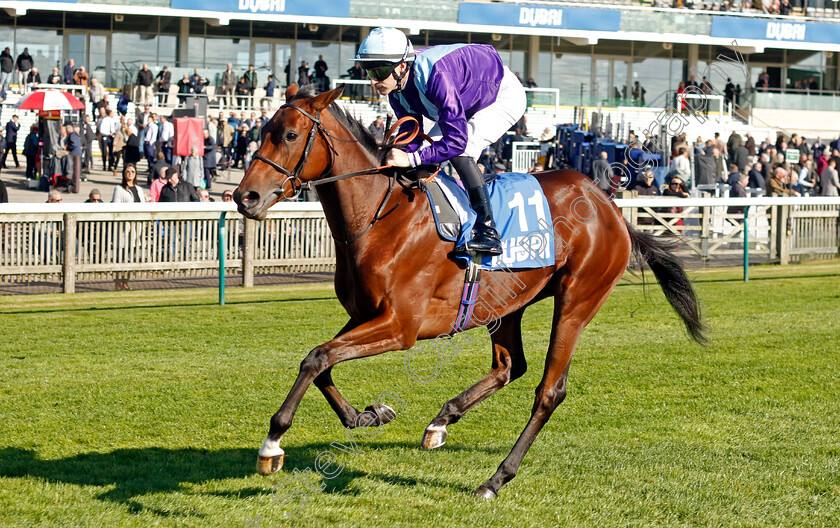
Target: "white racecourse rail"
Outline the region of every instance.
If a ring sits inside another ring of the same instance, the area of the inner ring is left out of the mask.
[[[222,216],[225,224],[224,265],[227,274],[241,274],[243,286],[253,286],[255,274],[323,272],[334,270],[335,248],[320,203],[283,203],[273,206],[264,222],[247,220],[237,213],[233,203],[78,204],[0,204],[0,282],[61,281],[65,292],[74,292],[76,280],[102,280],[120,276],[136,278],[169,278],[220,275],[219,229]],[[836,257],[840,248],[840,198],[761,198],[634,198],[614,200],[627,220],[640,230],[656,234],[670,233],[680,238],[679,254],[703,262],[736,258],[744,253],[744,213],[729,208],[748,206],[748,256],[767,262],[789,263],[807,257]],[[573,223],[583,220],[566,218]]]

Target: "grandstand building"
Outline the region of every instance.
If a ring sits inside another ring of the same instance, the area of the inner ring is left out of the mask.
[[[736,89],[734,118],[749,124],[835,137],[840,115],[840,14],[836,0],[806,0],[809,5],[796,4],[788,16],[770,15],[752,7],[729,12],[729,2],[694,5],[695,9],[663,7],[651,1],[609,0],[593,2],[459,2],[455,0],[406,1],[350,0],[116,0],[76,1],[0,1],[0,48],[10,46],[14,57],[27,47],[41,73],[64,65],[71,57],[109,87],[120,87],[135,80],[137,69],[145,62],[155,73],[166,64],[172,72],[173,82],[196,68],[218,88],[222,70],[229,61],[239,73],[254,63],[263,80],[272,71],[283,86],[296,79],[296,68],[305,59],[311,66],[322,54],[334,79],[345,75],[357,47],[372,26],[389,25],[405,29],[417,47],[458,42],[486,43],[495,46],[506,64],[524,80],[531,79],[539,87],[556,89],[556,107],[665,108],[679,106],[676,93],[681,82],[693,79],[702,86],[703,76],[716,94],[722,94],[729,78]],[[762,7],[759,0],[748,5]]]

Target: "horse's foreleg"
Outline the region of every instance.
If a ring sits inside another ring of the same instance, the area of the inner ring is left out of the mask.
[[[335,386],[331,377],[332,366],[315,378],[314,383],[320,390],[331,407],[337,415],[345,427],[355,427],[355,422],[359,414],[357,409],[346,401]],[[336,338],[341,336],[359,325],[355,321],[351,320],[342,329],[337,335]]]
[[[297,379],[283,404],[271,420],[269,433],[259,453],[257,466],[258,472],[265,475],[275,472],[282,466],[285,453],[279,445],[281,438],[291,425],[295,413],[306,390],[313,381],[323,374],[328,373],[322,380],[328,393],[340,397],[334,386],[330,389],[331,380],[328,371],[335,364],[352,359],[371,356],[394,350],[409,348],[413,345],[416,333],[404,327],[393,313],[387,313],[357,327],[312,350],[302,362]]]
[[[492,335],[493,353],[491,370],[486,376],[456,397],[444,404],[440,412],[425,430],[421,444],[424,449],[433,449],[444,445],[447,435],[447,426],[457,422],[473,407],[506,385],[523,375],[527,369],[521,337],[521,321],[525,307],[500,319],[499,326]]]

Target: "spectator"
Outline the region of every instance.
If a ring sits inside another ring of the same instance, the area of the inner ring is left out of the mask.
[[[162,189],[168,182],[172,173],[178,171],[178,169],[167,165],[163,165],[155,169],[155,179],[151,182],[149,194],[150,202],[160,202],[160,193]]]
[[[602,190],[609,194],[612,182],[612,169],[608,160],[608,154],[606,151],[602,151],[599,155],[598,159],[592,164],[592,177]]]
[[[248,133],[249,129],[247,124],[244,123],[240,125],[240,130],[236,140],[236,155],[237,165],[240,160],[244,160],[245,156],[248,151],[248,145],[250,142],[250,138]],[[245,167],[246,171],[247,167]]]
[[[180,172],[185,182],[190,184],[194,187],[204,187],[204,174],[203,159],[198,154],[198,146],[192,146],[190,150],[190,155],[182,159]]]
[[[247,171],[253,159],[254,154],[256,154],[258,147],[256,141],[250,141],[247,146],[245,154],[243,157],[243,166],[245,171]]]
[[[169,164],[173,164],[172,155],[172,151],[174,147],[174,139],[175,133],[173,124],[167,116],[161,114],[158,136],[158,142],[160,146],[160,150],[164,153],[164,157]]]
[[[679,147],[677,156],[672,161],[669,168],[669,177],[677,176],[683,182],[687,181],[690,177],[691,171],[688,155],[688,149],[685,147]]]
[[[86,87],[88,86],[88,82],[90,78],[89,74],[85,70],[85,66],[80,66],[75,72],[73,77],[74,81],[74,84]]]
[[[184,74],[181,80],[177,84],[178,88],[177,92],[180,105],[184,105],[186,101],[187,96],[192,92],[193,88],[188,75]]]
[[[79,192],[81,175],[81,157],[82,153],[81,144],[81,139],[76,128],[71,125],[66,125],[66,131],[67,133],[65,147],[69,153],[71,165],[70,183],[68,187],[68,191],[75,194]]]
[[[244,110],[247,106],[248,99],[250,92],[250,90],[247,79],[243,74],[236,86],[235,92],[236,91],[238,107]]]
[[[5,100],[9,84],[11,79],[15,64],[14,60],[10,53],[10,48],[6,47],[0,54],[0,101]]]
[[[227,68],[222,75],[222,92],[221,90],[222,97],[226,97],[227,101],[226,103],[228,107],[233,107],[234,103],[233,95],[236,87],[237,79],[232,67],[232,63],[228,63]],[[220,105],[221,107],[221,100]]]
[[[385,127],[382,116],[378,115],[375,120],[370,124],[368,128],[369,132],[373,135],[377,143],[381,145],[384,141]]]
[[[83,203],[103,203],[101,198],[101,194],[98,188],[94,188],[90,191],[88,199]]]
[[[817,159],[822,156],[825,151],[826,147],[825,143],[823,142],[821,137],[817,137],[816,141],[813,144],[811,148],[814,159]]]
[[[736,165],[740,172],[745,172],[750,155],[748,149],[743,144],[739,144],[739,145],[729,152],[731,152],[730,162]]]
[[[668,197],[674,197],[689,198],[689,192],[683,180],[678,176],[671,176],[668,187],[662,192],[662,195]]]
[[[537,83],[535,81],[532,77],[528,77],[526,81],[522,84],[526,88],[535,88],[537,87]]]
[[[793,186],[794,190],[803,195],[810,195],[817,185],[819,183],[816,178],[816,173],[814,169],[812,160],[806,158],[801,161],[799,165],[799,169],[796,182]]]
[[[47,80],[47,84],[60,84],[64,81],[61,75],[60,75],[57,67],[54,67],[51,74],[49,75]]]
[[[235,129],[230,123],[230,119],[227,120],[223,119],[220,124],[219,137],[223,158],[228,165],[233,160],[233,153],[232,151],[235,134]]]
[[[168,104],[169,92],[171,85],[171,72],[169,71],[167,66],[164,66],[160,72],[156,75],[156,89],[158,96],[158,105],[164,105]]]
[[[138,86],[138,96],[136,100],[144,104],[152,105],[154,96],[153,81],[154,79],[153,74],[149,69],[147,64],[143,64],[139,72],[138,73],[136,82]]]
[[[222,201],[225,202],[232,202],[233,200],[233,191],[229,190],[225,190],[222,195]]]
[[[779,166],[774,169],[773,176],[767,183],[767,194],[770,196],[795,196],[799,194],[786,186],[788,182],[788,172],[783,166]]]
[[[151,168],[156,157],[156,147],[158,138],[159,130],[157,123],[157,114],[152,113],[144,130],[143,145],[143,151],[149,167]]]
[[[353,66],[346,71],[350,79],[355,80],[361,80],[365,78],[365,72],[360,63],[356,61]],[[359,85],[351,84],[348,91],[347,95],[352,99],[356,99],[359,95],[360,89]]]
[[[791,9],[792,7],[789,0],[781,0],[779,4],[778,11],[780,15],[785,16],[790,15]]]
[[[726,176],[723,177],[716,183],[721,184],[726,184],[731,186],[733,181],[737,181],[740,177],[740,173],[737,166],[734,164],[729,164],[729,171]]]
[[[0,203],[8,203],[8,195],[5,183],[4,182],[0,180]]]
[[[36,180],[37,158],[39,151],[39,147],[38,126],[33,124],[30,128],[30,133],[26,138],[24,142],[23,153],[26,158],[27,163],[26,170],[26,178],[29,180]]]
[[[202,188],[197,191],[199,197],[199,201],[202,202],[214,202],[215,200],[211,197],[209,191],[206,189]]]
[[[75,84],[74,78],[75,70],[75,63],[74,59],[70,58],[66,64],[63,69],[63,75],[62,80],[64,84]]]
[[[11,151],[15,164],[15,169],[20,169],[21,166],[18,160],[16,143],[17,139],[17,135],[20,128],[19,119],[18,115],[14,115],[7,123],[5,127],[5,137],[3,145],[3,150],[2,159],[0,159],[0,167],[6,170],[6,161],[9,151]]]
[[[302,60],[301,64],[298,68],[298,79],[297,84],[301,87],[305,86],[309,84],[309,68],[306,61]]]
[[[34,61],[32,57],[28,52],[28,48],[24,48],[21,54],[16,58],[16,69],[18,73],[18,77],[19,93],[25,93],[26,89],[26,84],[29,72],[34,66]]]
[[[124,150],[124,162],[136,165],[140,160],[142,158],[140,150],[140,141],[138,129],[134,124],[133,118],[127,118],[125,124],[124,132],[126,139]]]
[[[42,81],[39,73],[37,68],[33,67],[28,73],[26,82],[28,86],[34,88],[41,84]]]
[[[323,92],[328,90],[328,78],[326,72],[328,69],[327,63],[323,60],[323,56],[319,55],[318,61],[315,62],[314,67],[314,73],[316,81],[319,91]]]
[[[61,192],[55,189],[48,193],[48,199],[46,203],[61,203],[63,200]]]
[[[198,68],[194,68],[194,73],[188,77],[193,89],[193,93],[200,94],[203,90],[202,82],[202,78],[199,72]]]
[[[651,167],[645,167],[642,171],[641,178],[636,180],[634,188],[637,192],[639,196],[657,196],[661,195],[659,188],[656,185],[654,181],[654,173]]]
[[[766,184],[765,179],[762,173],[762,163],[756,162],[751,169],[748,174],[748,187],[752,189],[760,189],[763,195],[765,188]]]
[[[124,116],[120,116],[119,120],[117,121],[118,127],[114,133],[113,148],[113,161],[112,166],[113,174],[115,177],[117,168],[118,170],[120,158],[122,157],[127,140],[127,135],[125,129]]]
[[[204,175],[205,184],[201,186],[209,190],[211,189],[213,178],[215,176],[216,166],[216,143],[209,130],[205,129],[204,132],[204,155],[203,159]]]
[[[136,177],[137,173],[135,165],[129,163],[124,165],[122,173],[122,182],[114,188],[112,199],[112,203],[140,203],[146,201],[142,188],[136,184]]]
[[[121,126],[120,122],[115,118],[115,114],[113,110],[107,111],[104,107],[102,111],[107,114],[100,120],[99,129],[101,139],[100,142],[103,160],[103,170],[111,170],[116,175],[116,168],[113,149],[114,143],[114,137],[117,131],[119,131]]]
[[[736,176],[730,179],[730,183],[729,198],[744,198],[748,196],[747,192],[745,188],[748,182],[748,176],[744,174],[738,173]],[[743,215],[744,211],[744,206],[730,206],[727,210],[727,214],[736,214]]]
[[[253,65],[249,65],[248,71],[243,75],[245,79],[248,86],[248,95],[253,97],[257,86],[258,81],[258,77]]]
[[[89,97],[95,111],[100,108],[104,108],[107,106],[107,102],[105,98],[105,94],[103,86],[95,78],[90,80],[90,84]]]
[[[645,98],[646,90],[640,85],[639,81],[635,81],[634,86],[632,92],[633,99],[636,104],[640,106],[645,106]]]
[[[271,107],[273,102],[274,94],[276,83],[273,75],[268,75],[268,82],[264,85],[265,95],[261,100],[260,106],[262,107],[266,106]]]
[[[838,181],[838,172],[836,169],[837,164],[836,160],[833,158],[828,161],[828,165],[821,175],[821,196],[836,196],[840,195],[840,181]]]
[[[199,199],[195,187],[188,182],[180,180],[180,176],[177,170],[169,172],[169,182],[161,188],[159,202],[197,202]]]

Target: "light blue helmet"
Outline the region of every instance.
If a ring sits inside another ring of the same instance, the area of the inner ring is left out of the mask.
[[[368,63],[390,63],[411,62],[415,60],[414,50],[410,41],[402,31],[392,27],[382,27],[373,29],[361,44],[354,60],[363,64]]]

